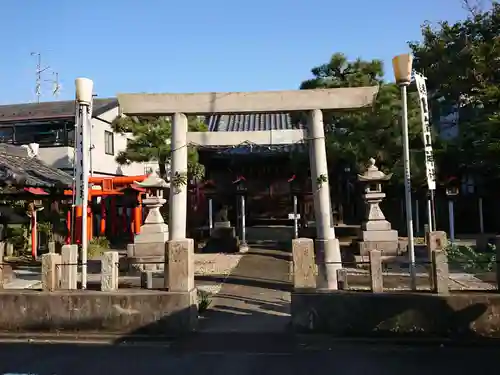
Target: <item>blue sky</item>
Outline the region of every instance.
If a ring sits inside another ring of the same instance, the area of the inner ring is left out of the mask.
[[[74,95],[74,78],[81,76],[93,79],[98,97],[110,97],[119,92],[166,92],[245,91],[295,89],[305,79],[310,78],[310,68],[327,61],[333,52],[344,52],[351,58],[381,58],[389,69],[392,55],[408,51],[406,41],[420,39],[420,26],[423,21],[456,20],[465,16],[459,0],[349,0],[232,0],[88,0],[84,1],[54,0],[0,0],[0,104],[34,101],[36,59],[30,52],[41,52],[44,65],[49,65],[59,73],[62,89],[59,99],[72,99]],[[42,101],[52,100],[50,83],[44,82]]]

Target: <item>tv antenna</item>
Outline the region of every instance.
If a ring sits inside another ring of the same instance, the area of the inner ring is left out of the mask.
[[[52,72],[53,78],[45,81],[52,83],[52,95],[57,98],[61,90],[61,86],[59,80],[59,73],[55,72]]]
[[[35,90],[35,94],[37,98],[37,103],[40,103],[41,91],[42,73],[46,71],[51,67],[47,66],[43,68],[42,67],[41,54],[37,52],[31,52],[31,56],[36,56],[37,58],[36,79]]]

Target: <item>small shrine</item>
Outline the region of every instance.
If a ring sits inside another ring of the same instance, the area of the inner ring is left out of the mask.
[[[375,163],[375,158],[370,158],[368,167],[364,174],[358,174],[358,181],[364,185],[364,192],[363,196],[366,206],[366,214],[360,230],[358,242],[361,255],[367,255],[369,251],[373,249],[381,251],[385,255],[398,255],[399,248],[398,241],[398,232],[391,227],[391,223],[387,221],[379,205],[386,195],[382,190],[382,184],[391,178],[393,174],[386,174],[379,170]]]
[[[145,190],[146,196],[142,201],[148,212],[139,234],[135,236],[133,244],[128,245],[127,250],[130,264],[138,264],[133,268],[158,270],[162,269],[165,250],[165,244],[169,239],[169,227],[164,221],[160,209],[166,202],[163,196],[164,190],[169,187],[169,184],[154,172],[141,182],[135,182],[135,185]]]

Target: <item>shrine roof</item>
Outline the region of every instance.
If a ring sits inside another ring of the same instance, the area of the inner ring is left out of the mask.
[[[70,175],[56,168],[51,167],[43,162],[35,156],[29,156],[28,151],[24,148],[4,144],[0,144],[0,183],[4,183],[8,181],[14,185],[19,185],[27,187],[39,187],[43,188],[64,187],[68,187],[72,185],[73,180]]]
[[[210,132],[216,132],[260,131],[283,130],[300,129],[304,128],[303,124],[294,121],[289,113],[244,113],[242,114],[216,114],[207,116],[205,121]],[[295,151],[305,150],[305,146],[302,142],[297,144],[283,145],[270,147],[261,145],[253,145],[247,144],[237,147],[229,149],[226,147],[214,147],[211,149],[221,149],[220,153],[237,154],[249,154],[254,153],[263,154],[288,153]]]
[[[218,132],[225,131],[261,131],[278,130],[299,129],[304,128],[302,124],[294,123],[289,113],[245,113],[243,114],[216,114],[208,116],[206,120],[209,130]]]
[[[75,116],[75,103],[74,99],[69,101],[56,101],[36,103],[28,103],[5,105],[0,105],[0,123],[19,121],[24,121],[70,119]],[[110,98],[106,99],[93,99],[93,116],[98,116],[111,109],[118,106],[118,102],[116,98]]]

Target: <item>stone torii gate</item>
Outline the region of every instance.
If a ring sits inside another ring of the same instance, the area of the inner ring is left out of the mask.
[[[171,143],[172,151],[171,176],[187,174],[188,145],[211,146],[236,146],[246,142],[261,145],[274,145],[293,144],[305,140],[309,141],[309,150],[311,173],[314,195],[314,205],[317,236],[315,250],[318,267],[318,288],[337,289],[337,269],[341,268],[340,246],[331,221],[331,207],[322,110],[347,110],[371,106],[378,91],[378,87],[361,87],[357,88],[254,92],[205,93],[181,94],[119,94],[118,99],[121,113],[127,115],[145,115],[172,116],[172,130]],[[187,115],[243,113],[294,112],[292,111],[308,111],[307,129],[237,132],[188,132]],[[170,213],[169,222],[170,242],[186,241],[187,197],[187,186],[181,185],[176,189],[170,189]],[[186,280],[184,285],[194,285],[194,281]],[[188,251],[193,252],[191,240]]]

